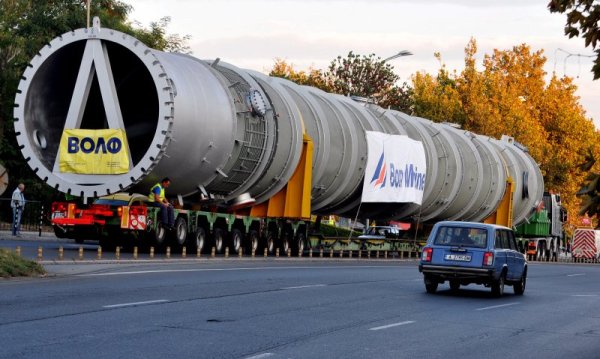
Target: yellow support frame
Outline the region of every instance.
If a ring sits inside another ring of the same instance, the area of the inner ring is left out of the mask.
[[[496,211],[484,220],[484,223],[491,224],[496,224],[512,228],[513,224],[513,204],[514,184],[514,180],[509,176],[506,182],[506,187],[504,195]]]
[[[285,218],[310,220],[311,201],[312,175],[313,141],[306,133],[303,136],[303,148],[300,160],[293,175],[285,187],[274,196],[265,202],[251,207],[249,215],[256,217]]]

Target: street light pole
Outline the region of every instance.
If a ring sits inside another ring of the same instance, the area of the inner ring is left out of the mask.
[[[87,0],[87,28],[91,27],[90,26],[90,14],[91,0]]]
[[[410,51],[406,50],[401,50],[396,54],[389,57],[383,60],[383,62],[387,62],[387,61],[401,57],[403,57],[413,55]]]

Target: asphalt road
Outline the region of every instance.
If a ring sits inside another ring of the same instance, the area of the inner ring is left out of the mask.
[[[435,295],[427,295],[414,261],[397,262],[280,260],[216,260],[196,263],[93,265],[47,265],[51,277],[0,281],[0,358],[7,358],[213,358],[545,358],[600,358],[600,265],[532,264],[525,296],[514,296],[510,287],[503,298],[492,298],[489,289],[477,286],[466,287],[455,294],[443,285]]]

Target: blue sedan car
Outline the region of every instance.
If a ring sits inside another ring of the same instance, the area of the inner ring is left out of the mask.
[[[509,228],[496,225],[470,222],[450,221],[436,223],[423,250],[419,265],[419,270],[424,276],[425,287],[428,293],[435,293],[439,284],[448,281],[451,289],[455,291],[459,289],[461,285],[478,284],[491,287],[492,295],[503,296],[505,285],[512,285],[516,295],[523,295],[525,288],[527,273],[527,262],[524,255],[519,252],[513,231]]]

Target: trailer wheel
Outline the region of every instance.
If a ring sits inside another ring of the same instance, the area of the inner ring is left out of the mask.
[[[175,241],[178,246],[182,246],[185,244],[187,237],[187,224],[185,218],[181,217],[178,217],[175,222]]]
[[[542,261],[545,259],[546,255],[545,245],[540,241],[538,243],[536,254],[536,260],[538,261]]]
[[[290,249],[290,234],[287,232],[285,232],[282,236],[281,238],[280,245],[281,250],[285,253]]]
[[[237,229],[233,229],[231,233],[231,243],[230,248],[234,253],[238,253],[240,249],[242,244],[242,240],[243,236],[241,231]]]
[[[248,247],[250,254],[254,252],[255,253],[258,248],[259,242],[259,238],[258,233],[257,231],[251,230],[248,235]]]
[[[296,236],[295,244],[294,249],[296,249],[297,250],[299,255],[304,252],[305,242],[305,237],[304,233],[298,233]]]
[[[201,253],[204,248],[206,236],[206,233],[203,227],[198,227],[194,234],[194,245]]]
[[[99,239],[99,246],[105,251],[114,251],[117,245],[116,241],[112,238],[106,237],[104,236]]]
[[[223,252],[224,242],[224,235],[222,230],[218,228],[216,230],[215,228],[213,235],[214,241],[214,245],[217,253],[221,253]]]
[[[166,230],[164,226],[161,222],[158,222],[154,231],[154,241],[158,248],[164,246],[166,237]]]
[[[266,238],[265,248],[267,249],[268,253],[272,254],[274,252],[275,248],[275,242],[277,238],[277,237],[276,233],[272,231],[268,231]]]

